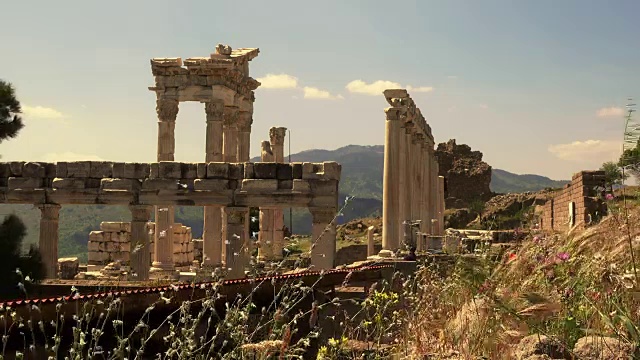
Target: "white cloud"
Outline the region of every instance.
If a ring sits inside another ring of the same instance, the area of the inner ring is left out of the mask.
[[[297,88],[298,84],[298,80],[296,77],[286,74],[268,74],[263,77],[257,79],[262,85],[258,88],[275,89],[292,89]]]
[[[32,118],[46,119],[48,120],[55,119],[53,120],[62,119],[65,117],[62,113],[54,109],[40,106],[33,106],[23,105],[22,108],[25,117]]]
[[[369,95],[376,96],[382,95],[383,91],[387,89],[399,89],[403,87],[399,83],[388,81],[382,80],[378,80],[370,84],[368,84],[361,80],[354,80],[347,84],[346,87],[347,90],[352,93],[357,93]]]
[[[75,161],[105,161],[105,160],[95,155],[80,154],[72,152],[65,152],[61,153],[48,153],[44,155],[42,161],[45,162],[54,162]]]
[[[549,145],[548,151],[560,159],[569,161],[582,162],[587,162],[591,163],[595,162],[599,163],[616,159],[621,153],[622,144],[620,141],[606,140],[591,140],[579,141],[563,144]]]
[[[421,86],[423,87],[414,87],[410,85],[407,85],[406,87],[407,91],[416,93],[417,92],[429,92],[433,91],[433,87]]]
[[[408,91],[413,92],[429,92],[433,91],[433,87],[423,86],[419,86],[415,87],[410,85],[403,86],[399,83],[386,80],[378,80],[368,84],[362,80],[355,80],[350,82],[346,86],[346,88],[349,92],[374,96],[382,95],[383,91],[389,89],[400,89],[404,88]]]
[[[598,117],[620,117],[624,115],[626,111],[622,108],[618,107],[603,107],[605,108],[600,108],[596,113]]]
[[[327,99],[332,100],[343,99],[342,95],[333,96],[330,92],[313,87],[305,87],[303,88],[304,94],[303,98],[308,99]]]

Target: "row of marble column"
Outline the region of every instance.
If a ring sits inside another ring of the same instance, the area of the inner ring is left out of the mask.
[[[415,240],[421,239],[423,234],[439,237],[443,232],[444,195],[444,178],[438,176],[438,164],[434,152],[434,140],[429,127],[420,112],[406,92],[394,90],[384,95],[391,106],[386,111],[383,187],[383,249],[394,251],[405,246],[417,246],[420,251],[424,242]]]

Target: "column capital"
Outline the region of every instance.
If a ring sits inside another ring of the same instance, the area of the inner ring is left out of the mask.
[[[389,107],[384,110],[386,115],[386,120],[391,121],[395,121],[404,119],[406,115],[406,109],[402,108],[394,107]]]
[[[206,120],[207,122],[212,121],[223,121],[224,109],[224,101],[220,99],[212,99],[211,101],[205,102],[205,106]]]
[[[237,126],[239,112],[238,107],[234,106],[225,106],[224,108],[223,117],[224,125],[227,126]]]
[[[179,109],[179,101],[175,99],[161,98],[156,100],[156,110],[159,121],[164,122],[175,122]]]
[[[283,146],[286,134],[287,128],[283,127],[271,127],[269,130],[270,144],[276,146]]]
[[[326,224],[330,223],[334,220],[337,215],[337,210],[334,208],[309,208],[309,212],[311,213],[313,223],[326,223]]]
[[[49,220],[58,220],[59,218],[59,212],[61,208],[61,205],[57,204],[38,204],[37,206],[40,210],[41,211],[42,219]]]
[[[251,128],[253,121],[251,112],[239,110],[237,118],[237,122],[238,130],[241,132],[251,132]]]
[[[135,204],[137,205],[129,205],[129,209],[131,213],[132,217],[132,221],[145,221],[145,222],[149,221],[151,212],[153,210],[153,206],[149,205],[139,205]]]

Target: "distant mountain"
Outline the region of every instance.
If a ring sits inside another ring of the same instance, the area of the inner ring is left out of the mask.
[[[382,207],[383,149],[382,145],[370,146],[349,145],[335,150],[309,150],[290,155],[293,162],[311,162],[334,161],[342,164],[342,174],[340,184],[340,204],[344,204],[345,196],[355,196],[338,218],[339,224],[356,218],[381,215]],[[130,221],[130,215],[127,207],[99,205],[70,205],[62,207],[60,217],[60,233],[59,256],[77,256],[86,261],[88,235],[90,231],[99,229],[100,221]],[[517,192],[541,190],[547,187],[560,187],[567,182],[556,181],[537,175],[516,175],[503,170],[493,169],[491,190],[495,192]],[[31,205],[3,205],[0,214],[17,213],[26,224],[28,231],[25,245],[38,242],[40,211]],[[194,237],[202,237],[203,212],[201,207],[184,207],[176,207],[176,221],[191,227]],[[293,209],[293,233],[308,234],[311,229],[311,217],[307,209]],[[285,225],[290,226],[289,211],[285,210]],[[259,161],[259,158],[254,158],[250,161]]]
[[[520,175],[508,172],[508,171],[497,169],[493,169],[490,187],[493,192],[500,193],[517,193],[529,191],[536,191],[548,188],[559,188],[570,182],[570,180],[553,180],[547,177],[531,174],[524,174]]]

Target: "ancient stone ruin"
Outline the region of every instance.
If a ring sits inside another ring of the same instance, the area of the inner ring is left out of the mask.
[[[386,116],[383,185],[383,222],[382,235],[383,249],[380,253],[381,256],[387,256],[401,248],[401,244],[410,246],[415,245],[420,251],[425,243],[425,236],[444,236],[443,214],[445,209],[444,198],[444,178],[438,175],[438,164],[434,152],[434,139],[429,125],[405,89],[390,89],[384,91],[385,98],[391,106],[385,110]]]
[[[604,171],[582,171],[573,175],[571,183],[566,185],[551,199],[547,201],[543,207],[540,221],[540,225],[543,230],[552,231],[567,231],[575,227],[579,227],[583,228],[597,221],[597,219],[606,215],[607,208],[604,202],[605,176]]]
[[[0,203],[35,204],[41,211],[39,248],[45,265],[47,278],[56,278],[58,270],[58,245],[59,211],[64,204],[99,204],[128,206],[132,216],[131,224],[117,225],[121,231],[108,231],[93,235],[91,260],[101,264],[111,261],[106,267],[129,260],[129,280],[146,280],[151,277],[176,279],[178,268],[193,258],[182,225],[174,223],[174,206],[203,206],[205,210],[204,223],[202,268],[222,267],[228,279],[242,278],[249,263],[247,254],[251,247],[249,228],[249,207],[260,207],[274,211],[274,230],[278,225],[278,209],[292,207],[308,207],[312,215],[314,235],[318,235],[316,245],[311,251],[311,265],[316,270],[333,268],[335,252],[335,217],[338,205],[338,186],[342,166],[334,162],[314,163],[282,163],[282,155],[276,156],[269,162],[249,163],[249,151],[254,97],[254,91],[261,84],[249,76],[248,62],[258,55],[259,49],[233,49],[220,44],[209,57],[188,58],[155,58],[150,61],[156,86],[148,88],[156,93],[156,110],[158,118],[158,138],[157,163],[132,163],[85,161],[49,163],[25,162],[0,163]],[[174,163],[175,138],[174,129],[181,101],[195,101],[203,103],[207,121],[205,163]],[[281,155],[284,134],[277,127],[271,136],[272,153]],[[155,225],[149,225],[151,211],[155,212]],[[175,236],[180,249],[176,253]]]
[[[486,162],[482,161],[483,154],[479,151],[472,151],[468,145],[464,144],[456,144],[456,139],[452,139],[447,142],[438,144],[437,148],[435,152],[439,166],[439,175],[444,177],[446,182],[445,191],[445,200],[447,208],[465,208],[475,201],[479,201],[484,202],[490,199],[493,195],[490,189],[491,177],[491,167]]]

